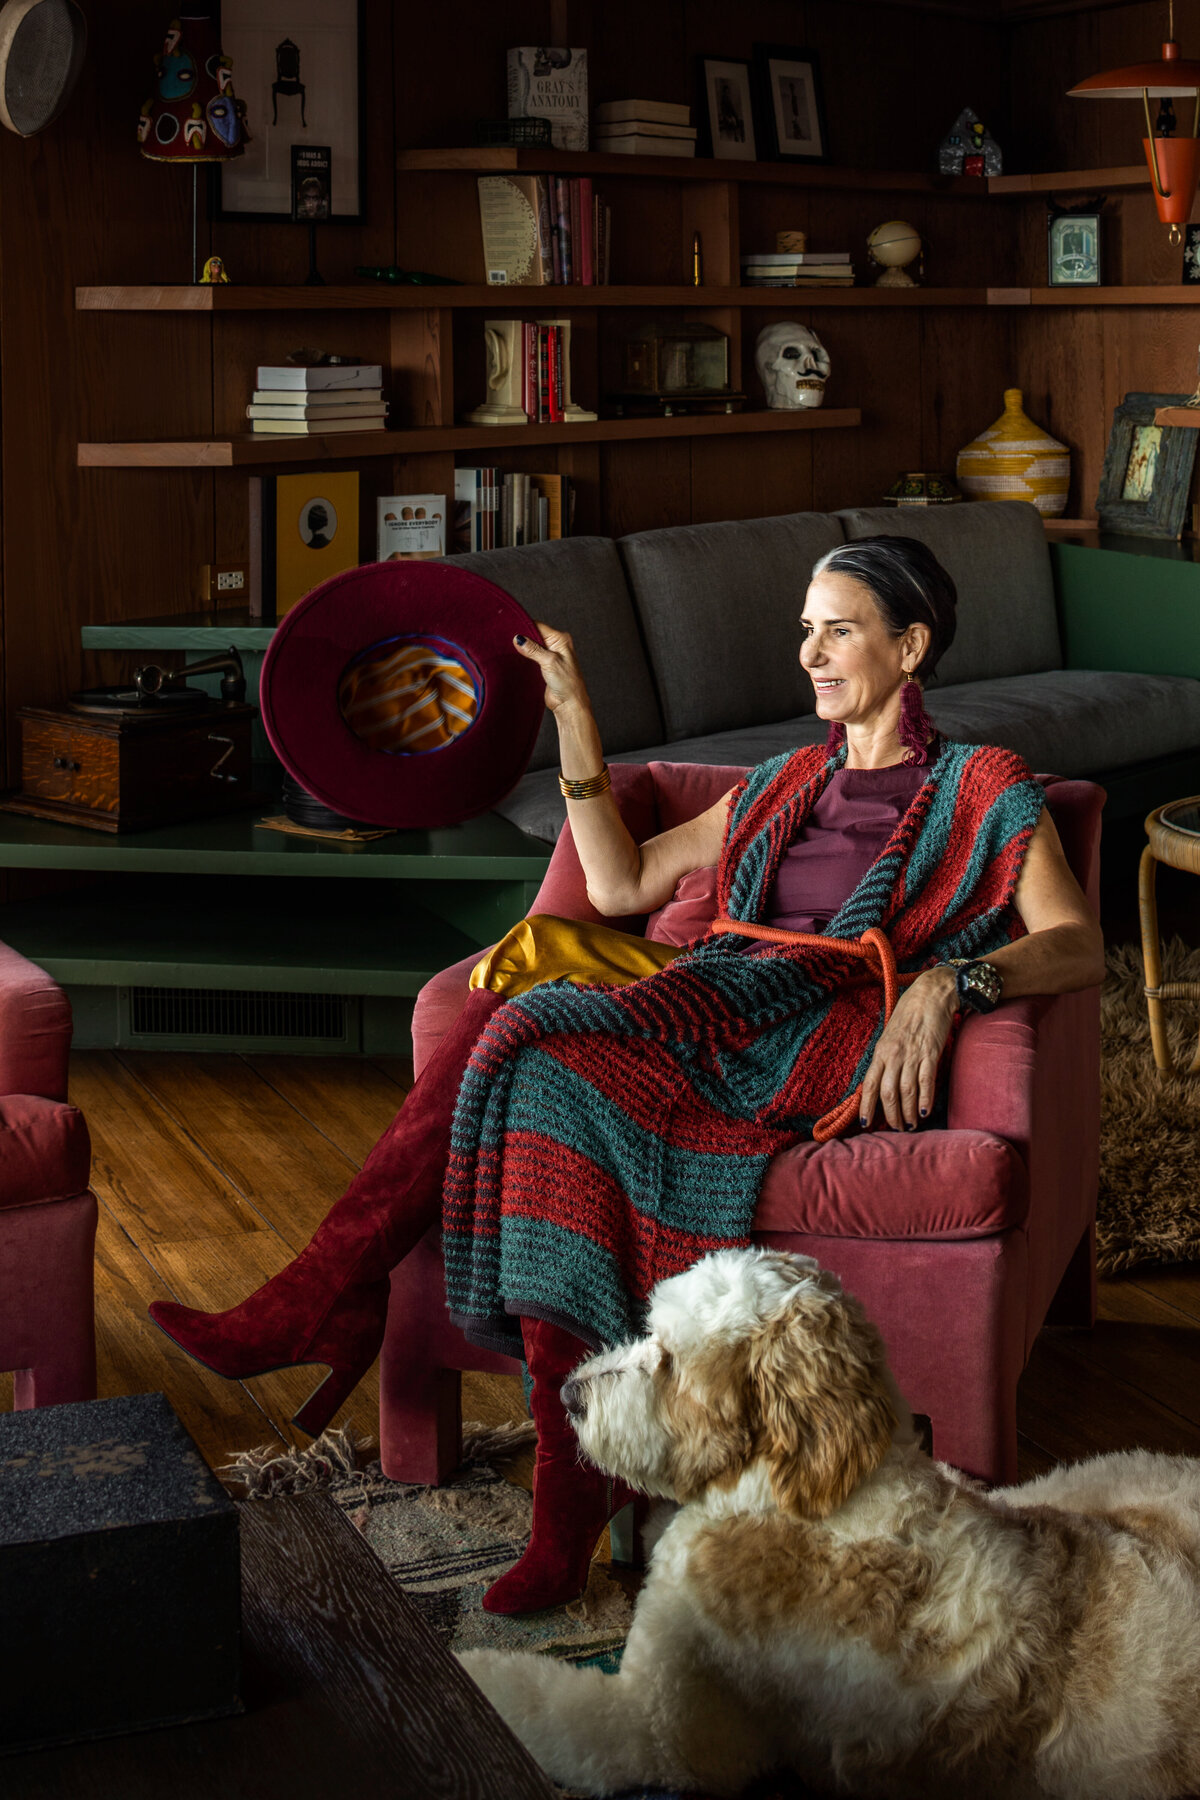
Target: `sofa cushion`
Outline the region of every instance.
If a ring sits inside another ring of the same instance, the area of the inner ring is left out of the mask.
[[[814,561],[844,538],[835,516],[812,513],[661,529],[627,536],[618,542],[645,637],[670,744],[713,731],[785,719],[813,708],[811,686],[798,667],[799,616]]]
[[[532,617],[571,633],[606,751],[634,750],[662,739],[664,728],[620,559],[612,540],[598,537],[577,537],[537,545],[467,554],[454,558],[456,564],[492,581],[512,595]],[[547,712],[528,767],[539,771],[558,763],[557,733]]]
[[[959,598],[956,636],[937,672],[935,688],[966,681],[1062,668],[1063,663],[1050,561],[1042,519],[1036,508],[1025,502],[987,502],[935,508],[853,508],[838,515],[850,540],[879,534],[916,537],[931,548],[955,581]]]
[[[963,1129],[893,1132],[885,1128],[822,1144],[805,1142],[776,1156],[768,1167],[753,1220],[754,1232],[791,1232],[857,1239],[961,1238],[995,1234],[1023,1223],[1028,1209],[1028,1178],[1022,1158],[1007,1141],[989,1132]]]
[[[84,1115],[70,1105],[33,1096],[11,1095],[0,1098],[0,1209],[67,1198],[86,1191],[89,1182],[91,1147]]]
[[[926,695],[927,710],[942,731],[954,740],[1002,745],[1018,752],[1034,767],[1066,777],[1096,774],[1200,747],[1200,681],[1185,677],[1061,669],[1018,677],[980,681],[945,688],[936,683]]]

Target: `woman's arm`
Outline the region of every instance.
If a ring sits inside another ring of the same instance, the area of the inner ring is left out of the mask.
[[[594,799],[567,801],[567,812],[591,903],[605,916],[627,916],[650,912],[670,899],[680,878],[693,869],[717,863],[723,841],[729,797],[727,793],[705,813],[638,846],[624,824],[610,790]],[[546,684],[545,700],[558,728],[561,773],[569,780],[585,780],[600,773],[604,759],[597,726],[570,636],[538,621],[544,647],[519,638],[514,641],[519,652],[539,665]]]
[[[1028,846],[1013,901],[1029,935],[985,956],[1002,976],[1002,998],[1065,993],[1100,984],[1105,972],[1102,930],[1067,863],[1051,816],[1045,808]],[[864,1126],[872,1123],[878,1104],[891,1127],[914,1129],[932,1107],[937,1068],[957,1006],[955,970],[942,964],[922,973],[902,994],[878,1044],[863,1087],[861,1114]]]

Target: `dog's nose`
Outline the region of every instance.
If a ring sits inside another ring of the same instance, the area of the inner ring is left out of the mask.
[[[560,1396],[564,1409],[570,1418],[575,1419],[582,1418],[586,1410],[585,1391],[583,1383],[570,1377],[563,1385],[560,1391]]]

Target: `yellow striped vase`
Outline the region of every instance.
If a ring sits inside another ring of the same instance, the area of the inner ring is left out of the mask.
[[[1043,515],[1053,516],[1065,512],[1070,474],[1070,451],[1027,417],[1022,406],[1022,390],[1012,388],[1004,391],[1005,410],[1001,417],[957,455],[956,472],[957,482],[967,499],[988,501],[1021,500],[1032,502]]]

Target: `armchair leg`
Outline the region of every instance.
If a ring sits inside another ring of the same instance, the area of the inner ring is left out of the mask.
[[[1095,1322],[1097,1311],[1096,1231],[1094,1218],[1083,1233],[1063,1274],[1046,1316],[1046,1324],[1059,1327],[1091,1328]]]

